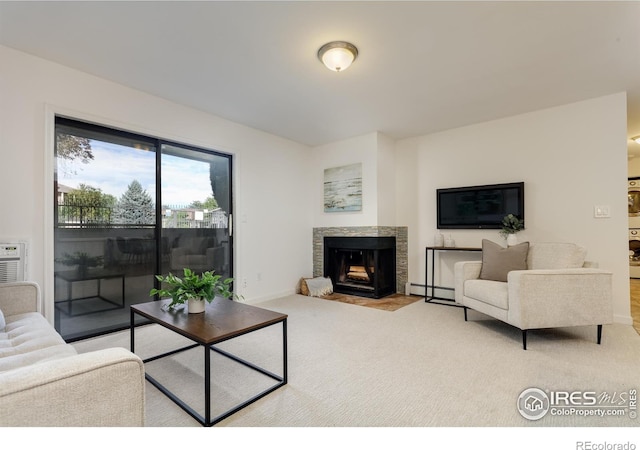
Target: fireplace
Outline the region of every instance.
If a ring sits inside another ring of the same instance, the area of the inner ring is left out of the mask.
[[[334,292],[374,298],[381,298],[395,292],[396,282],[396,246],[395,237],[324,237],[324,274],[332,279]]]

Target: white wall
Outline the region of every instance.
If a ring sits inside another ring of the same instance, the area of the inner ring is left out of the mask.
[[[0,158],[3,170],[0,180],[0,239],[25,239],[31,244],[29,278],[43,285],[47,316],[51,321],[52,303],[52,206],[52,123],[54,114],[59,113],[124,129],[225,152],[235,155],[235,180],[234,189],[236,214],[235,243],[236,280],[247,279],[247,287],[239,289],[248,303],[293,292],[300,277],[311,272],[312,263],[311,236],[311,215],[306,207],[309,197],[307,174],[301,169],[311,164],[309,149],[302,145],[207,114],[59,65],[0,46]],[[278,264],[273,264],[273,255],[278,255]]]
[[[636,157],[628,159],[628,177],[640,177],[640,157]],[[638,144],[634,144],[632,145],[636,145]]]
[[[44,285],[45,300],[51,301],[52,278],[46,264],[52,265],[51,223],[47,223],[52,193],[50,149],[52,145],[52,114],[61,113],[129,130],[235,154],[236,278],[248,282],[241,292],[250,303],[292,292],[298,279],[312,272],[311,227],[392,225],[409,227],[409,281],[424,284],[424,247],[433,243],[435,220],[435,188],[517,181],[526,181],[526,230],[519,234],[520,240],[576,242],[588,247],[588,257],[614,273],[615,320],[630,323],[627,252],[626,175],[626,96],[618,94],[397,142],[375,132],[313,149],[52,63],[0,46],[0,156],[4,168],[0,181],[0,239],[25,239],[31,244],[30,278]],[[359,162],[363,164],[363,211],[351,213],[324,213],[322,188],[324,169]],[[459,246],[479,246],[483,237],[500,242],[497,231],[455,231],[450,232]],[[610,205],[612,218],[593,219],[593,205]],[[451,275],[452,260],[443,260],[444,284]],[[273,264],[273,256],[278,255],[278,265]]]
[[[579,243],[588,249],[588,259],[598,261],[601,268],[614,271],[614,313],[616,321],[630,324],[626,189],[627,166],[626,119],[626,94],[617,94],[401,141],[396,145],[397,223],[409,226],[409,278],[411,282],[425,284],[425,246],[432,245],[436,227],[436,188],[525,181],[525,230],[518,234],[520,241],[541,242],[563,241]],[[497,230],[446,230],[455,240],[457,246],[479,247],[483,237],[504,244]],[[453,262],[462,259],[477,259],[477,254],[442,254],[437,282],[451,286]],[[594,205],[610,205],[611,218],[596,219],[593,215]]]
[[[311,188],[314,193],[312,206],[314,227],[392,226],[396,226],[396,178],[394,169],[395,163],[395,141],[379,132],[373,132],[367,134],[313,148],[313,169],[310,175]],[[362,204],[362,211],[352,212],[324,212],[323,202],[324,194],[323,188],[324,170],[330,168],[353,164],[362,162],[363,195]]]
[[[402,226],[402,224],[396,222],[396,174],[394,169],[395,165],[395,142],[391,139],[381,133],[377,133],[377,160],[378,164],[377,173],[377,205],[378,209],[377,226]]]
[[[313,148],[311,153],[313,162],[309,167],[307,179],[313,194],[306,204],[312,210],[313,227],[339,227],[372,226],[378,225],[378,193],[377,189],[378,147],[378,133],[373,132],[365,135]],[[324,194],[323,185],[325,169],[353,164],[362,162],[362,211],[324,213]],[[312,241],[307,244],[311,247]]]

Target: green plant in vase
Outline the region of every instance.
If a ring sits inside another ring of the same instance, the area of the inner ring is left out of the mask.
[[[188,303],[188,308],[190,313],[197,312],[204,312],[204,301],[211,303],[215,297],[220,297],[228,299],[237,299],[241,297],[231,291],[233,280],[232,278],[224,278],[210,270],[199,274],[188,268],[184,268],[183,277],[179,277],[171,273],[165,276],[160,275],[156,275],[156,279],[169,287],[164,287],[159,289],[155,288],[150,290],[150,296],[170,297],[172,301],[168,304],[168,308],[172,309],[179,305]]]
[[[508,214],[503,218],[501,223],[502,227],[500,233],[503,237],[507,239],[507,243],[510,245],[514,245],[517,243],[516,234],[524,228],[524,221],[519,219],[518,217],[512,214]]]

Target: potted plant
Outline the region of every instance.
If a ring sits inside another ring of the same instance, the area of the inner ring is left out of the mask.
[[[520,231],[524,228],[524,221],[519,219],[518,217],[512,214],[507,214],[502,220],[502,228],[500,234],[507,239],[507,245],[515,245],[517,241],[516,233]]]
[[[99,266],[103,264],[103,256],[91,256],[85,252],[76,252],[73,254],[65,253],[62,258],[57,259],[56,261],[68,266],[77,266],[78,273],[82,275],[86,273],[89,268]]]
[[[184,276],[181,278],[171,273],[166,276],[156,275],[156,279],[162,283],[168,285],[168,287],[159,289],[154,288],[150,290],[150,296],[157,295],[164,297],[170,297],[171,301],[168,306],[171,310],[178,305],[187,303],[188,313],[199,313],[204,312],[205,308],[204,301],[211,302],[217,295],[227,299],[240,298],[230,290],[233,282],[233,278],[227,278],[223,280],[221,275],[214,274],[214,271],[206,271],[199,275],[188,268],[184,268]]]

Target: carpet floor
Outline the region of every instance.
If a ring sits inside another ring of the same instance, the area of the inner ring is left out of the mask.
[[[528,337],[528,350],[522,350],[520,330],[470,310],[469,321],[465,323],[461,309],[417,301],[392,312],[298,295],[292,295],[254,305],[288,314],[288,384],[220,422],[216,427],[637,427],[640,423],[629,408],[629,394],[640,387],[640,337],[632,327],[619,324],[604,325],[602,345],[595,344],[596,326],[532,331]],[[525,419],[516,408],[519,395],[532,386],[547,392],[596,392],[601,410],[610,410],[614,400],[625,415],[549,414],[536,421]],[[145,365],[145,369],[199,411],[203,411],[203,350],[195,349]],[[212,361],[212,404],[221,411],[254,394],[272,381],[213,352]],[[270,327],[220,344],[222,348],[275,373],[282,372],[281,327]],[[148,427],[199,427],[198,423],[147,382],[146,405]],[[155,324],[136,329],[136,353],[145,358],[184,344],[185,339]],[[129,332],[122,332],[73,343],[80,353],[113,346],[129,347]]]

